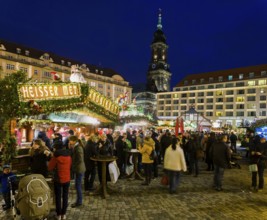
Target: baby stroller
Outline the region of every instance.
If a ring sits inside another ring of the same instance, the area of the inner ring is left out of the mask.
[[[51,191],[43,175],[37,174],[32,174],[23,177],[19,182],[17,195],[15,195],[14,211],[13,212],[14,219],[16,219],[16,214],[20,215],[24,220],[41,220],[46,219],[50,212],[50,195]]]
[[[239,163],[238,164],[238,160],[241,160],[242,158],[243,157],[239,154],[237,153],[233,153],[231,154],[231,158],[230,162],[231,168],[236,168],[241,169],[241,167]]]

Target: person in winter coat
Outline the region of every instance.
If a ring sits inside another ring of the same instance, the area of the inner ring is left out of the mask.
[[[192,134],[189,138],[189,140],[187,144],[187,149],[189,164],[189,174],[194,174],[194,177],[197,177],[199,173],[198,160],[198,158],[196,156],[198,148],[198,143],[197,136],[196,134]]]
[[[206,162],[208,166],[207,169],[207,171],[212,171],[214,170],[214,166],[212,158],[211,151],[212,146],[216,141],[216,136],[214,132],[211,132],[209,137],[208,138],[206,146],[206,153],[205,151],[206,157]]]
[[[72,204],[71,207],[74,208],[82,205],[82,181],[85,170],[86,170],[84,160],[84,150],[81,142],[78,138],[78,137],[73,135],[69,137],[69,145],[71,146],[72,150],[72,171],[74,172],[75,176],[75,185],[77,198],[76,199],[76,203]]]
[[[231,149],[234,150],[232,151],[236,153],[237,152],[236,149],[237,151],[236,147],[237,141],[238,139],[236,134],[232,131],[230,137],[229,137],[231,144]]]
[[[31,173],[36,174],[41,174],[45,177],[47,177],[48,173],[47,166],[47,162],[51,157],[52,155],[50,150],[44,145],[42,140],[38,139],[37,139],[33,141],[33,145],[31,149],[30,150],[30,161]]]
[[[100,140],[98,145],[98,149],[97,150],[98,156],[107,157],[113,156],[113,147],[111,143],[107,138],[106,134],[104,133],[100,135]],[[102,183],[102,164],[101,162],[97,162],[98,174],[100,183]],[[109,181],[110,181],[110,177],[108,169],[109,162],[108,164],[107,162],[106,167],[106,180]]]
[[[145,175],[145,181],[141,184],[144,185],[149,185],[151,181],[152,171],[152,167],[154,160],[152,160],[150,159],[150,155],[153,149],[154,151],[155,149],[155,143],[151,137],[151,132],[147,132],[145,136],[143,146],[139,145],[139,150],[142,155],[142,164],[144,169]]]
[[[71,164],[72,160],[71,157],[71,153],[69,149],[63,148],[63,142],[61,141],[57,141],[59,142],[54,142],[53,146],[55,151],[53,156],[49,162],[48,166],[48,170],[50,171],[54,171],[54,187],[56,206],[56,210],[58,218],[59,219],[66,219],[66,214],[68,203],[68,198],[71,173],[70,175],[71,168]]]
[[[258,177],[258,192],[260,192],[263,190],[264,184],[264,171],[266,167],[267,153],[267,143],[265,138],[261,138],[260,141],[261,142],[254,147],[252,147],[250,155],[250,164],[257,164],[258,171],[254,172],[252,172],[252,184],[251,189],[253,190],[257,190],[257,175]]]
[[[126,148],[126,143],[125,141],[126,137],[124,137],[121,135],[119,135],[115,142],[116,156],[118,157],[117,162],[118,167],[120,171],[120,177],[124,177],[126,174],[126,163],[125,165],[126,159],[125,150],[127,147]]]
[[[171,194],[175,193],[175,192],[180,180],[181,171],[186,172],[187,168],[183,149],[180,146],[180,141],[178,138],[174,137],[173,136],[172,143],[166,150],[164,160],[164,169],[167,171],[169,180],[169,193]]]
[[[230,164],[231,155],[231,151],[227,144],[226,145],[227,139],[227,135],[223,135],[218,138],[218,141],[213,144],[211,149],[211,153],[214,166],[214,186],[218,192],[222,190],[222,182],[225,168],[228,168]]]
[[[11,184],[15,182],[15,176],[11,171],[10,165],[5,164],[3,167],[3,173],[0,175],[1,191],[3,195],[4,201],[5,203],[2,205],[3,209],[3,210],[7,210],[11,208],[11,204],[10,189],[9,180],[8,180],[10,177]]]
[[[90,159],[91,157],[95,157],[97,154],[97,150],[98,146],[97,141],[98,143],[98,137],[94,134],[92,134],[88,139],[84,149],[84,157],[85,165],[86,169],[84,177],[84,190],[87,191],[92,191],[95,178],[96,172],[95,162]]]

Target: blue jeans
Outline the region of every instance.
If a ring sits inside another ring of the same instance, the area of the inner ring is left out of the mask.
[[[222,182],[224,174],[224,168],[217,166],[219,165],[214,164],[214,184],[217,189],[221,189],[222,187]]]
[[[76,204],[82,204],[82,185],[83,173],[76,173],[75,176],[75,187],[77,196],[76,200]]]
[[[58,216],[61,215],[65,215],[66,213],[67,208],[68,204],[68,197],[70,182],[65,183],[63,184],[55,182],[54,185],[55,198],[56,204],[56,211]]]
[[[175,192],[180,180],[180,173],[181,173],[180,171],[176,171],[168,170],[169,184],[169,192],[171,193]]]

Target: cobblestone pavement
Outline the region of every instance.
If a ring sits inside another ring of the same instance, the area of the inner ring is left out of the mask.
[[[267,187],[261,192],[253,192],[249,190],[251,179],[246,160],[239,161],[242,169],[232,168],[225,171],[223,186],[223,191],[219,192],[212,188],[212,182],[213,176],[211,171],[205,171],[206,165],[204,162],[200,162],[201,171],[200,175],[196,177],[186,174],[182,175],[180,184],[176,194],[169,194],[167,187],[160,185],[160,177],[152,181],[151,186],[142,186],[141,181],[137,180],[121,179],[115,184],[108,183],[112,191],[107,199],[103,199],[100,195],[84,195],[83,207],[75,208],[68,207],[67,215],[67,219],[84,220],[110,219],[115,220],[120,219],[125,220],[174,219],[191,220],[204,219],[208,220],[215,219],[232,220],[241,219],[262,220],[267,219]],[[12,219],[11,212],[0,211],[0,219]],[[72,186],[70,192],[69,204],[75,202],[75,191]],[[158,169],[162,170],[162,166]]]

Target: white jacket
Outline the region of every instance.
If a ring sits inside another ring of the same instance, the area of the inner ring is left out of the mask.
[[[164,169],[175,171],[187,171],[186,163],[185,160],[184,153],[181,147],[177,144],[176,146],[176,150],[173,150],[171,146],[171,144],[166,150],[164,160]]]

